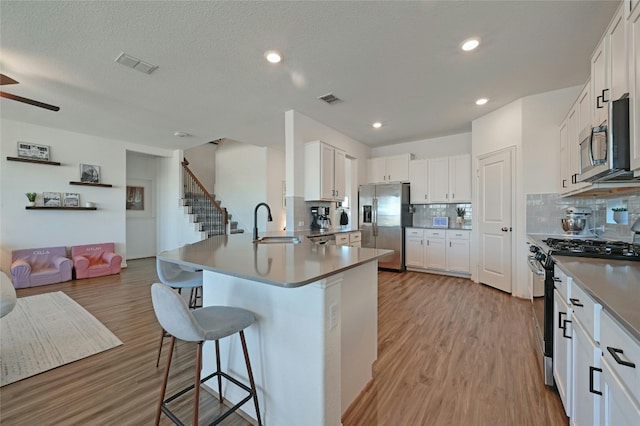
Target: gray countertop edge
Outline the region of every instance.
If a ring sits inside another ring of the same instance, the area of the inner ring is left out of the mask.
[[[295,282],[284,282],[271,280],[250,274],[242,274],[232,271],[194,263],[170,257],[164,256],[161,253],[156,256],[157,259],[163,260],[192,268],[218,273],[239,278],[263,283],[284,288],[297,288],[323,279],[328,277],[359,266],[386,256],[393,250],[385,250],[385,253],[374,255],[365,260],[353,262],[352,264],[324,273],[318,275],[308,279]]]
[[[576,271],[567,264],[599,265],[603,268],[610,267],[634,267],[631,261],[624,261],[601,259],[582,258],[570,256],[561,256],[551,255],[556,265],[566,274],[572,278],[574,282],[586,291],[595,301],[601,305],[603,309],[616,319],[623,328],[640,343],[640,321],[635,321],[631,318],[627,318],[611,300],[611,292],[615,291],[620,292],[615,286],[607,282],[600,284],[600,291],[598,291],[594,282],[586,282],[585,278],[576,277]],[[635,310],[640,309],[640,300],[627,300],[631,303],[635,303]],[[602,294],[604,286],[608,290],[606,294]],[[640,265],[638,265],[638,275],[640,275]],[[640,282],[637,283],[640,289]]]

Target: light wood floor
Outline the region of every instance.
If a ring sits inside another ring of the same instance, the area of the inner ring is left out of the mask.
[[[343,417],[343,426],[378,425],[568,425],[560,401],[554,392],[544,387],[535,356],[531,326],[530,303],[467,280],[428,274],[380,272],[379,311],[379,354],[374,370],[374,379]],[[129,266],[118,275],[19,290],[18,297],[62,290],[92,313],[124,342],[122,346],[0,388],[0,425],[152,425],[163,368],[154,367],[160,329],[151,308],[149,285],[157,280],[154,258],[128,261]],[[183,343],[177,346],[170,383],[175,390],[192,381],[194,345]],[[201,425],[218,410],[217,402],[206,393],[201,393]],[[186,419],[190,418],[191,400],[187,398],[176,410]],[[239,416],[233,414],[223,425],[249,425]],[[170,421],[163,416],[161,424],[170,425]]]

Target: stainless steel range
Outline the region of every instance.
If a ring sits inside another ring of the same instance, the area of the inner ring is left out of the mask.
[[[529,267],[534,273],[534,282],[544,280],[544,293],[542,297],[533,297],[533,307],[536,332],[539,338],[539,345],[543,358],[543,372],[546,385],[553,386],[553,326],[554,262],[551,255],[610,259],[615,260],[640,261],[640,252],[637,245],[620,241],[610,241],[593,238],[574,238],[568,237],[553,237],[537,240],[530,245]]]

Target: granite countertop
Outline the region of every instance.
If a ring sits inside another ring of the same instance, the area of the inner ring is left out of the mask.
[[[163,252],[157,255],[158,259],[164,260],[188,266],[282,287],[299,287],[351,268],[367,263],[391,254],[393,250],[376,249],[329,245],[315,245],[307,238],[308,232],[294,234],[300,237],[301,244],[254,244],[250,234],[238,234],[215,236],[203,241],[186,245],[180,248]],[[273,236],[292,235],[291,233],[264,233],[260,236]]]
[[[556,261],[556,265],[586,291],[633,336],[640,342],[640,262],[552,255],[552,258]]]

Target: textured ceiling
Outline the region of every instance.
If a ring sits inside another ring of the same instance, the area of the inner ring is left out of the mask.
[[[20,85],[4,86],[4,91],[60,106],[60,112],[52,112],[4,99],[0,101],[1,117],[165,148],[186,148],[224,137],[267,147],[284,143],[284,112],[292,108],[371,147],[470,131],[471,121],[520,97],[584,83],[589,75],[589,58],[619,2],[607,1],[556,1],[322,2],[104,1],[82,2],[54,1],[0,1],[0,71],[19,81]],[[160,67],[150,76],[113,62],[122,51]],[[461,41],[470,36],[481,36],[483,43],[475,52],[465,53],[458,48]],[[276,48],[284,54],[284,62],[277,67],[264,61],[263,52]],[[344,102],[330,106],[316,98],[331,91]],[[488,97],[491,101],[482,108],[473,104],[477,97]],[[175,138],[174,131],[188,132],[192,137]],[[372,121],[381,121],[384,127],[375,131],[371,126]]]

